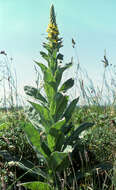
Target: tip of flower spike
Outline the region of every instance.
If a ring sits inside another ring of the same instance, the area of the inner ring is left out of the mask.
[[[50,10],[50,23],[56,26],[56,18],[55,14],[54,5],[52,3]]]
[[[46,38],[50,41],[49,42],[50,47],[54,48],[58,48],[59,50],[59,48],[63,46],[61,46],[61,41],[58,36],[59,34],[58,26],[57,26],[56,22],[56,18],[55,13],[54,6],[52,3],[50,10],[50,19],[47,30],[46,30],[48,34],[48,38]]]

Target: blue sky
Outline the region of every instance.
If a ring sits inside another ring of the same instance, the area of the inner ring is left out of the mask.
[[[56,15],[57,23],[59,28],[60,34],[64,39],[63,40],[64,47],[61,49],[64,54],[64,58],[66,62],[73,56],[75,57],[75,66],[77,63],[76,57],[77,53],[81,64],[88,72],[91,78],[96,80],[101,74],[103,70],[103,66],[101,60],[104,54],[104,49],[106,49],[107,55],[111,63],[115,65],[116,55],[116,1],[114,0],[71,0],[19,0],[0,0],[0,50],[5,50],[7,53],[9,58],[12,57],[13,59],[13,64],[16,69],[17,73],[18,81],[20,89],[23,89],[23,86],[29,84],[33,83],[35,78],[34,65],[33,60],[40,60],[41,58],[39,52],[42,48],[42,42],[44,41],[46,34],[46,30],[49,20],[49,10],[52,3],[54,4]],[[75,51],[72,47],[71,42],[72,37],[76,40],[77,45]]]

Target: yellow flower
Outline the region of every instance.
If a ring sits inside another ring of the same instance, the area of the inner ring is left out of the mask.
[[[50,33],[48,33],[48,38],[52,38],[52,34]]]
[[[48,25],[47,30],[46,30],[48,34],[48,38],[50,47],[55,48],[56,48],[59,43],[59,36],[58,38],[59,32],[58,27],[56,23],[56,19],[54,10],[54,6],[52,4],[50,11],[50,21]]]

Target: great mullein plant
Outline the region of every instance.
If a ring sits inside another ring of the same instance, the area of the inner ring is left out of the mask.
[[[68,148],[70,146],[72,152],[74,147],[77,143],[81,132],[89,127],[90,127],[94,124],[88,123],[83,124],[75,129],[71,121],[72,115],[79,99],[78,97],[70,102],[69,100],[69,96],[66,94],[69,89],[73,87],[74,83],[74,79],[70,78],[61,85],[62,75],[68,68],[72,66],[72,62],[68,63],[63,66],[63,55],[59,52],[62,45],[62,38],[59,38],[59,32],[58,27],[56,23],[56,19],[54,10],[54,6],[52,4],[50,11],[50,21],[47,29],[48,35],[47,39],[47,43],[43,43],[43,47],[45,48],[46,52],[41,51],[40,53],[41,55],[47,63],[47,67],[44,63],[36,62],[36,63],[40,68],[43,74],[43,81],[44,95],[37,89],[33,87],[29,86],[25,86],[25,91],[27,95],[29,95],[35,99],[34,101],[28,101],[38,114],[39,119],[38,126],[30,122],[24,124],[23,128],[27,136],[29,141],[36,152],[39,160],[43,160],[44,166],[44,171],[39,168],[36,172],[40,177],[38,181],[25,183],[24,186],[31,189],[48,189],[61,189],[64,171],[67,169],[71,162],[71,153]]]

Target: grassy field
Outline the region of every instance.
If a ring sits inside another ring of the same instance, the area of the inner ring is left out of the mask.
[[[78,190],[79,189],[101,189],[113,189],[112,178],[113,180],[113,172],[112,168],[115,162],[116,140],[116,135],[115,131],[116,123],[115,112],[112,114],[109,108],[93,106],[87,106],[85,107],[77,107],[74,112],[72,118],[72,122],[76,128],[81,124],[87,122],[94,122],[94,126],[82,134],[80,136],[81,141],[78,142],[78,146],[74,149],[73,154],[73,159],[69,167],[72,172],[75,172],[76,177],[74,179],[78,185]],[[22,129],[21,123],[27,120],[23,107],[21,110],[13,112],[1,112],[1,122],[0,141],[0,163],[1,171],[0,169],[1,186],[1,190],[4,186],[4,189],[16,189],[16,185],[19,183],[23,183],[29,181],[34,181],[39,180],[39,177],[29,170],[32,167],[43,168],[41,169],[45,170],[44,165],[38,158],[35,152],[31,146],[28,142],[23,130]],[[74,183],[75,182],[71,182],[71,186],[67,189],[77,188],[77,187],[73,187]],[[65,183],[69,183],[69,179],[66,176]],[[76,174],[78,171],[78,175]]]

